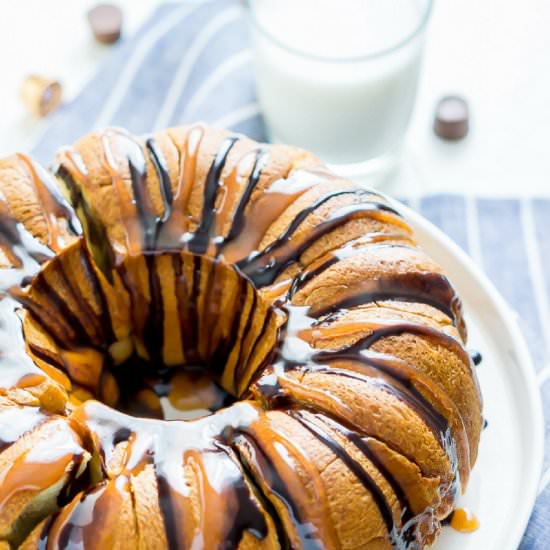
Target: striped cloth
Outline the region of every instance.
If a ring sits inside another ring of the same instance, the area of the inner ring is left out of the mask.
[[[255,95],[251,57],[242,9],[238,0],[217,0],[207,3],[162,4],[136,35],[116,45],[107,62],[75,101],[62,107],[52,118],[52,122],[32,152],[40,161],[49,162],[58,145],[71,142],[87,131],[109,125],[123,126],[136,133],[145,133],[154,129],[200,120],[241,132],[259,140],[265,140],[265,132]],[[517,312],[534,360],[547,411],[546,429],[547,439],[545,466],[538,501],[521,546],[522,550],[543,550],[550,546],[550,312],[548,298],[550,294],[550,240],[548,233],[550,214],[550,200],[470,198],[454,195],[436,195],[419,198],[412,206],[438,226],[474,258]]]

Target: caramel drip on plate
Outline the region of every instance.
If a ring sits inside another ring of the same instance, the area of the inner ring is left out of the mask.
[[[470,510],[461,508],[456,508],[452,513],[450,517],[449,523],[452,528],[457,531],[464,533],[470,533],[475,531],[479,528],[480,524],[478,518]]]

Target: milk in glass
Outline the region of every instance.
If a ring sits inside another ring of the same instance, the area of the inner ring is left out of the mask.
[[[268,130],[273,140],[301,146],[316,153],[326,162],[339,165],[348,165],[391,156],[400,148],[413,108],[420,68],[423,28],[430,6],[427,0],[249,0],[253,42],[255,50],[258,93]]]

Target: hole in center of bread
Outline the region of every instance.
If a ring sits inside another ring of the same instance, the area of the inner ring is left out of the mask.
[[[170,420],[189,420],[209,415],[218,410],[235,402],[236,398],[221,387],[212,374],[202,367],[184,365],[159,369],[152,363],[134,356],[112,370],[120,393],[115,407],[121,411],[134,416]]]
[[[213,258],[182,252],[165,251],[126,257],[115,267],[111,277],[106,277],[93,262],[83,242],[65,251],[47,264],[33,280],[23,303],[23,326],[29,353],[40,366],[65,386],[75,405],[92,398],[131,415],[169,420],[195,418],[209,414],[232,403],[245,394],[257,370],[268,359],[276,345],[280,316],[248,279],[234,267]]]

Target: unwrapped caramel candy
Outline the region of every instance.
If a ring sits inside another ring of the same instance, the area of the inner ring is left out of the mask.
[[[38,117],[44,117],[58,107],[62,98],[62,88],[58,81],[50,79],[37,75],[29,75],[24,81],[21,90],[21,96],[23,101],[31,113]]]

